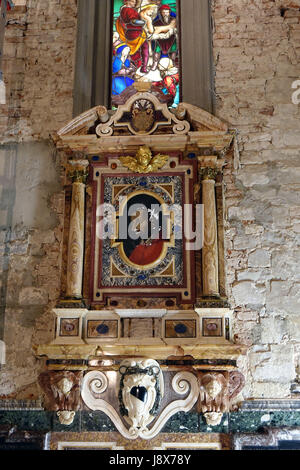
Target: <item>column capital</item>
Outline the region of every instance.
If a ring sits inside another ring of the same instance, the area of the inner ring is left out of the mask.
[[[215,181],[218,174],[220,170],[217,168],[209,167],[199,168],[199,175],[200,175],[202,180],[213,180]]]
[[[88,165],[89,167],[89,161],[87,160],[72,160],[68,162],[67,170],[68,174],[68,176],[72,179],[72,183],[81,183],[85,184],[89,173]]]

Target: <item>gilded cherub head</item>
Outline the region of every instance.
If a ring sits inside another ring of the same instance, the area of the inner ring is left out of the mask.
[[[138,163],[141,167],[147,168],[152,158],[152,153],[148,146],[143,146],[141,147],[140,147],[136,154],[136,158]]]
[[[128,168],[132,171],[136,173],[149,173],[154,172],[163,167],[169,159],[168,155],[164,155],[158,154],[153,157],[150,148],[146,146],[141,146],[134,157],[128,156],[124,156],[118,157],[123,165]]]

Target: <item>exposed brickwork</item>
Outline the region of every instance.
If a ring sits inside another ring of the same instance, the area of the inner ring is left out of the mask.
[[[0,214],[1,238],[0,249],[3,255],[1,266],[1,316],[5,310],[5,326],[4,335],[7,351],[7,363],[0,377],[0,394],[13,394],[21,389],[20,397],[37,393],[36,387],[31,387],[42,365],[32,354],[32,344],[49,342],[53,338],[54,319],[51,309],[60,293],[60,275],[64,196],[61,191],[60,164],[52,149],[44,141],[50,134],[72,118],[73,98],[73,83],[77,20],[77,0],[21,0],[7,16],[8,22],[5,33],[3,70],[6,87],[6,105],[0,105],[0,144],[12,142],[11,147],[4,147],[0,154],[1,170],[1,209]],[[28,141],[28,148],[16,143]]]
[[[299,227],[300,173],[299,146],[300,107],[292,103],[292,83],[300,77],[300,2],[230,0],[225,2],[218,0],[213,2],[215,27],[214,36],[214,51],[216,74],[217,114],[238,129],[241,167],[236,173],[231,164],[225,170],[227,219],[226,224],[227,270],[230,301],[236,308],[235,332],[237,340],[252,345],[248,360],[243,366],[250,365],[248,376],[248,395],[255,397],[284,397],[290,395],[290,383],[295,377],[299,351],[299,292],[300,282],[299,261],[300,249]]]
[[[72,118],[73,98],[73,83],[75,52],[76,45],[77,11],[77,0],[27,0],[27,8],[18,7],[8,13],[8,24],[6,29],[3,65],[4,78],[7,88],[7,100],[6,105],[1,105],[0,129],[1,141],[17,141],[48,138],[50,132],[57,130],[66,122]]]

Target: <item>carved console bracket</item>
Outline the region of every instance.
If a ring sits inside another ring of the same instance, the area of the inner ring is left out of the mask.
[[[83,372],[65,372],[50,371],[42,373],[39,378],[39,383],[48,400],[47,408],[56,411],[61,423],[66,426],[72,424],[76,412],[85,404],[90,410],[103,412],[108,416],[121,434],[127,439],[151,439],[156,436],[171,417],[179,412],[190,412],[198,401],[198,411],[203,413],[208,425],[215,426],[221,422],[223,413],[234,410],[232,401],[243,388],[245,381],[243,375],[238,371],[223,372],[199,371],[190,366],[188,370],[182,370],[176,373],[172,372],[171,385],[166,398],[164,392],[164,374],[160,364],[153,359],[141,358],[129,358],[120,362],[118,370],[108,368],[105,372],[101,370],[90,370],[83,377]],[[178,394],[182,399],[175,398]]]
[[[163,379],[159,364],[155,361],[144,358],[128,360],[122,363],[119,371],[120,375],[119,396],[122,414],[126,416],[123,420],[115,409],[106,401],[100,398],[100,394],[104,392],[108,385],[108,380],[106,375],[99,371],[87,373],[83,381],[82,394],[83,401],[90,409],[102,411],[109,416],[120,433],[127,439],[135,439],[139,437],[145,439],[151,439],[157,435],[168,420],[179,411],[189,412],[196,402],[199,394],[198,382],[196,376],[188,372],[177,373],[172,379],[172,387],[176,394],[187,395],[184,399],[174,401],[167,405],[160,414],[158,410],[161,397],[163,393]],[[159,415],[151,429],[147,428],[154,419],[156,415]],[[124,420],[131,428],[124,424]]]
[[[80,388],[83,372],[81,371],[74,372],[66,371],[58,372],[51,371],[40,374],[38,382],[46,397],[46,408],[56,411],[59,418],[60,423],[66,425],[72,425],[76,411],[80,410]]]

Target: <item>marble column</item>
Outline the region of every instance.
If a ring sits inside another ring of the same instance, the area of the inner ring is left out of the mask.
[[[217,222],[216,206],[215,187],[215,178],[217,174],[217,170],[212,168],[205,168],[201,170],[202,176],[202,203],[204,206],[204,236],[202,252],[203,296],[208,296],[219,297],[219,286],[218,263]]]
[[[77,161],[70,161],[70,176],[72,179],[72,196],[70,220],[68,247],[67,276],[67,284],[66,297],[74,299],[82,299],[83,268],[84,252],[84,231],[85,209],[85,184],[88,173],[88,168],[89,162],[86,160],[81,160]]]

